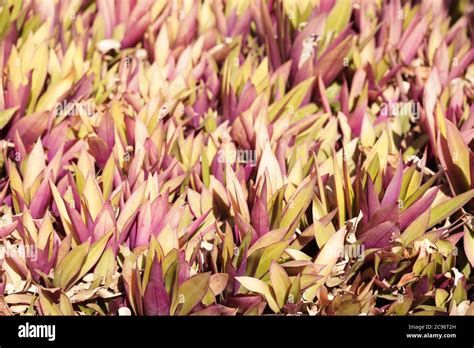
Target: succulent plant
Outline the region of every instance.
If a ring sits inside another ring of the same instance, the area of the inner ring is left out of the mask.
[[[0,249],[0,312],[5,315],[399,315],[474,314],[474,105],[474,10],[467,0],[449,3],[428,1],[268,0],[138,1],[6,0],[0,5]]]

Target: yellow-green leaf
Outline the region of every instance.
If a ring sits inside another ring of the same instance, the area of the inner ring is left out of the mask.
[[[338,33],[347,25],[350,19],[352,10],[352,2],[345,0],[337,0],[335,4],[331,10],[327,18],[325,28],[325,34],[332,32]]]
[[[88,252],[86,258],[77,278],[79,279],[83,277],[86,273],[90,271],[94,265],[98,262],[103,253],[108,242],[114,231],[110,231],[110,232],[104,235],[98,240],[90,246],[90,250]]]
[[[259,293],[265,297],[271,309],[277,314],[280,310],[273,296],[268,285],[260,279],[250,277],[243,276],[234,278],[239,281],[245,288],[253,292]]]
[[[67,290],[70,285],[71,280],[80,272],[81,268],[84,263],[86,259],[87,254],[89,250],[90,243],[91,242],[87,241],[82,244],[72,249],[61,261],[58,265],[55,270],[54,281],[54,285],[63,289]]]
[[[474,190],[471,190],[464,193],[449,199],[432,208],[431,211],[430,222],[429,220],[428,228],[430,228],[442,221],[448,217],[453,213],[461,208],[465,204],[469,201],[474,197]]]
[[[255,275],[257,278],[261,278],[262,276],[268,272],[269,268],[271,262],[278,259],[283,253],[291,241],[289,240],[279,242],[275,243],[267,247],[263,252],[260,258]]]
[[[12,108],[11,108],[0,111],[0,130],[4,128],[8,123],[14,114],[18,109],[19,107],[17,106]]]
[[[178,300],[182,305],[178,315],[188,315],[197,304],[199,304],[207,292],[209,288],[210,276],[210,272],[195,275],[184,282],[183,282],[179,288],[178,295]]]
[[[272,286],[275,292],[276,298],[277,303],[280,308],[284,306],[286,299],[287,294],[291,286],[291,282],[285,270],[276,262],[272,261],[269,273]]]
[[[423,214],[418,217],[406,228],[401,236],[402,242],[403,240],[404,245],[407,245],[414,241],[422,235],[424,234],[427,229],[430,217],[430,209],[427,209]]]

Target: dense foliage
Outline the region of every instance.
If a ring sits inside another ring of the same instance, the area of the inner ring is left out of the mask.
[[[4,0],[0,6],[0,249],[0,311],[5,315],[254,315],[269,314],[342,315],[474,314],[474,153],[474,11],[467,1],[447,1],[251,0],[137,0]]]

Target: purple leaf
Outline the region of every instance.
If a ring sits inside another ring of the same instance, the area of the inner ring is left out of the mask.
[[[428,190],[426,194],[420,199],[418,200],[412,205],[400,214],[399,223],[400,221],[400,228],[402,231],[411,223],[418,217],[424,213],[431,205],[435,199],[439,189],[437,186]]]
[[[151,268],[149,281],[146,287],[143,300],[144,309],[145,315],[155,316],[158,315],[169,315],[170,307],[170,301],[163,282],[162,277],[161,264],[155,259]]]
[[[397,169],[388,186],[386,190],[385,194],[381,203],[381,208],[384,208],[397,202],[399,197],[402,183],[403,179],[403,167],[402,156],[400,155],[398,164]]]
[[[252,225],[254,228],[259,238],[264,234],[266,234],[269,230],[269,223],[268,214],[266,206],[266,199],[263,197],[256,197],[254,205],[251,214],[251,219]]]
[[[393,237],[395,233],[399,232],[399,228],[391,221],[387,221],[380,224],[367,231],[361,235],[361,239],[365,249],[378,248],[384,248],[389,246],[391,238]]]

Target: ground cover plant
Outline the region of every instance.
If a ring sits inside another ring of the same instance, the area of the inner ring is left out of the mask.
[[[0,10],[0,313],[11,315],[474,315],[474,103],[474,10],[468,1],[340,0],[206,0],[198,1],[100,0],[96,1],[4,0]]]

